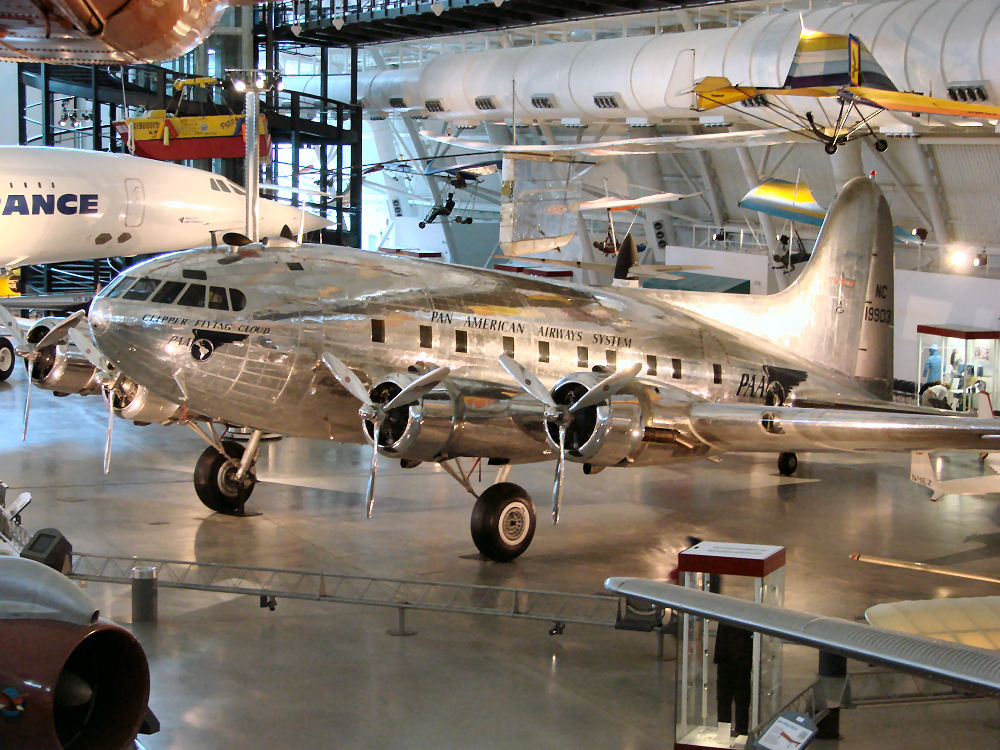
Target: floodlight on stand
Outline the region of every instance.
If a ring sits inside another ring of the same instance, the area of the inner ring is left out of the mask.
[[[921,243],[925,242],[927,238],[929,233],[927,229],[922,227],[915,227],[911,232],[912,236],[913,236]]]

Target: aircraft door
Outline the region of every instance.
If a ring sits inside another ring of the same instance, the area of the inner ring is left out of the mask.
[[[134,178],[126,178],[125,182],[126,196],[126,208],[124,220],[125,227],[137,227],[141,225],[144,217],[144,188],[141,180]]]

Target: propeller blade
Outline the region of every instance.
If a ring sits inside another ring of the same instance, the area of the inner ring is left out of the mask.
[[[109,365],[108,361],[96,346],[90,336],[79,328],[74,327],[67,331],[67,335],[70,340],[97,370],[103,372],[108,370]]]
[[[498,364],[530,395],[547,406],[557,407],[549,392],[542,384],[534,374],[529,371],[514,359],[506,355],[500,355]]]
[[[321,360],[335,378],[348,392],[363,404],[370,405],[370,397],[368,392],[357,377],[344,362],[329,352],[322,352]]]
[[[367,488],[366,503],[366,516],[369,520],[373,517],[374,491],[377,469],[379,440],[380,436],[381,419],[376,419],[373,423],[373,451]]]
[[[108,389],[106,393],[108,408],[108,420],[104,455],[103,472],[105,475],[109,475],[110,466],[112,438],[114,418],[113,397],[114,399],[113,390]]]
[[[23,347],[25,346],[24,332],[21,328],[16,319],[5,306],[0,305],[0,322],[8,331],[9,337],[13,339],[16,346]]]
[[[79,323],[85,316],[85,311],[79,310],[65,318],[57,325],[52,328],[35,346],[35,350],[39,351],[50,346],[54,346],[64,339],[68,331]]]
[[[441,366],[421,376],[409,384],[387,403],[382,406],[382,410],[387,413],[395,408],[411,404],[417,402],[427,393],[442,382],[450,373],[450,368]]]
[[[30,370],[27,386],[23,419],[22,442],[26,440],[26,435],[30,408],[31,394],[34,387],[30,379]]]
[[[564,477],[565,453],[565,440],[568,424],[559,424],[559,456],[557,462],[553,492],[553,500],[552,513],[553,525],[558,524],[560,514],[562,498],[562,486]]]
[[[569,407],[568,413],[572,414],[582,409],[605,401],[629,384],[639,373],[644,365],[640,363],[635,363],[631,368],[616,371],[593,386]]]

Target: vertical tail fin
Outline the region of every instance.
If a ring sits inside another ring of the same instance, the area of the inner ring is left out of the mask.
[[[730,327],[760,336],[783,348],[853,378],[874,395],[884,399],[891,398],[893,367],[892,347],[893,327],[893,223],[888,205],[876,183],[861,176],[846,183],[827,214],[808,265],[796,281],[783,291],[765,298],[741,295],[681,292],[660,292],[659,296]]]

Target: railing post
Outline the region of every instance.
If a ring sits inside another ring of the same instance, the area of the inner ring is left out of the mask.
[[[132,622],[157,622],[157,569],[152,566],[134,566],[130,571],[132,602]]]

